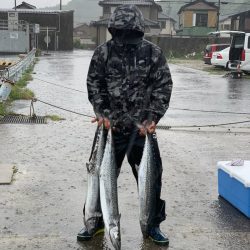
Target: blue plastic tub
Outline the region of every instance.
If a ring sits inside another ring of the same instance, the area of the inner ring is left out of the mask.
[[[231,166],[231,161],[221,161],[217,163],[218,171],[218,189],[219,195],[228,201],[237,208],[250,219],[250,161],[244,161],[244,166]]]

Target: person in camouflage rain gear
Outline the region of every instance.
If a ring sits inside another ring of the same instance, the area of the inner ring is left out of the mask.
[[[156,125],[168,108],[172,89],[172,81],[170,71],[163,53],[161,49],[155,45],[143,39],[144,33],[144,19],[139,9],[133,5],[122,5],[116,8],[109,21],[108,28],[113,38],[95,49],[90,65],[87,80],[88,96],[97,118],[92,121],[97,121],[100,126],[103,123],[108,130],[112,126],[117,166],[120,170],[124,158],[126,153],[134,175],[137,181],[137,172],[136,168],[140,163],[144,145],[146,132],[151,134],[155,132]],[[156,160],[158,168],[158,178],[155,187],[157,194],[155,208],[155,213],[151,232],[148,233],[154,241],[159,243],[168,244],[168,238],[159,230],[159,225],[165,218],[165,201],[160,199],[161,187],[162,164],[156,137],[154,136],[153,144],[156,155]],[[88,235],[86,229],[82,229],[78,235],[78,240],[86,240],[86,234],[90,239],[93,235]],[[96,224],[97,231],[103,226],[101,217]]]

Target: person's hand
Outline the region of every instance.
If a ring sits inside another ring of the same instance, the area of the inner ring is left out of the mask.
[[[109,129],[111,125],[110,126],[110,122],[109,119],[100,117],[98,118],[96,117],[90,121],[93,123],[97,122],[99,127],[100,126],[103,124],[106,129]]]
[[[139,129],[139,134],[143,136],[144,135],[145,137],[146,133],[147,133],[151,134],[155,132],[156,127],[156,123],[153,121],[150,123],[149,124],[147,120],[145,120],[142,124],[142,125]]]

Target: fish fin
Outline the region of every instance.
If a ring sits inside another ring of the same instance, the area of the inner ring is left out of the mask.
[[[139,171],[140,165],[135,164],[135,168],[138,173]]]
[[[90,165],[89,167],[90,163],[88,163],[90,162],[86,163],[86,167],[89,174],[90,172]]]
[[[87,171],[89,174],[93,173],[94,165],[93,163],[89,162],[87,162],[86,165]]]

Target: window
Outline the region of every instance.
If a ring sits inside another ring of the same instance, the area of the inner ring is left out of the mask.
[[[250,50],[250,35],[248,38],[248,47]]]
[[[233,40],[232,44],[234,48],[242,48],[244,47],[245,35],[235,35],[233,38]]]
[[[208,14],[202,13],[196,13],[196,26],[201,27],[207,27],[208,19]]]
[[[110,14],[110,7],[108,6],[104,6],[103,9],[103,13],[106,14]]]

